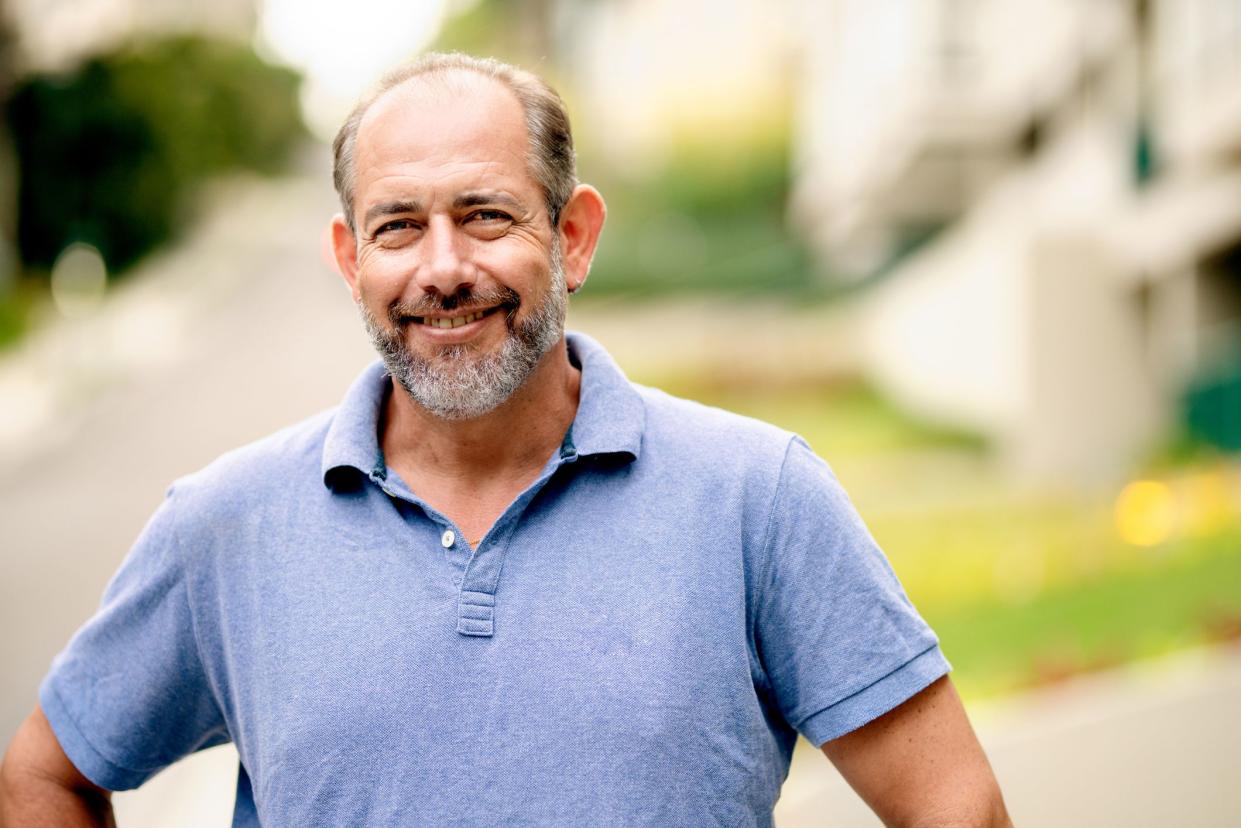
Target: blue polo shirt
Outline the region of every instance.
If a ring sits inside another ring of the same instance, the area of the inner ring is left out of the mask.
[[[630,384],[602,348],[582,335],[569,336],[570,357],[583,370],[579,412],[537,480],[511,504],[475,550],[456,526],[388,470],[378,446],[379,417],[391,383],[378,362],[362,373],[339,408],[246,447],[175,483],[109,586],[100,609],[57,658],[40,691],[41,703],[66,753],[88,778],[107,789],[129,789],[189,752],[231,740],[242,757],[234,825],[499,825],[768,826],[798,730],[818,745],[871,721],[949,670],[933,634],[916,613],[828,467],[797,437],[771,426]]]

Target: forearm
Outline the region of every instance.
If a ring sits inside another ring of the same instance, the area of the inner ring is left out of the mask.
[[[106,794],[94,789],[72,789],[63,786],[60,782],[43,778],[36,774],[10,769],[8,760],[0,771],[0,828],[82,828],[100,826],[115,826],[111,804]]]
[[[115,826],[109,792],[93,784],[76,769],[63,751],[41,709],[36,709],[17,731],[0,765],[0,828],[49,828],[56,827]]]
[[[886,801],[872,803],[888,828],[1013,828],[996,778],[980,750],[972,758],[958,755],[951,761],[938,762],[932,767],[931,780],[925,778],[922,783],[892,794]]]

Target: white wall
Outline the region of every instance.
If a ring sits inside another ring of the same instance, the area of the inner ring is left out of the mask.
[[[1149,331],[1144,328],[1133,280],[1104,232],[1132,197],[1125,158],[1126,136],[1101,120],[1086,120],[1067,134],[1038,163],[1014,173],[978,200],[958,224],[911,258],[872,297],[863,351],[868,369],[887,393],[926,416],[972,427],[993,437],[1016,469],[1039,478],[1063,474],[1077,479],[1102,479],[1121,471],[1149,442],[1168,415],[1159,401],[1150,355]]]
[[[799,7],[803,55],[798,137],[799,184],[794,199],[806,217],[803,227],[840,264],[864,268],[882,260],[894,221],[955,215],[961,197],[971,198],[990,184],[992,167],[986,156],[1010,154],[1031,116],[1060,98],[1093,56],[1107,52],[1126,36],[1125,21],[1116,3],[1083,3],[1073,0],[863,0],[804,0]],[[945,170],[944,158],[963,158]]]

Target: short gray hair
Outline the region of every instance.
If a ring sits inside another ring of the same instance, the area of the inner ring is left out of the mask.
[[[358,102],[333,140],[334,165],[333,177],[348,226],[356,233],[354,206],[356,179],[356,142],[361,121],[372,104],[385,93],[408,80],[421,76],[442,77],[454,71],[470,72],[499,82],[515,94],[524,110],[529,145],[528,159],[531,175],[543,190],[548,213],[553,226],[558,225],[560,214],[577,184],[575,155],[569,118],[563,102],[557,92],[541,78],[531,72],[491,58],[479,58],[459,53],[431,53],[386,73],[373,91]]]

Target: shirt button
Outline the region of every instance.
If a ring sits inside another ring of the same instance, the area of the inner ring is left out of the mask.
[[[451,530],[446,530],[441,537],[441,542],[444,548],[452,547],[455,541],[455,533]]]

